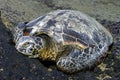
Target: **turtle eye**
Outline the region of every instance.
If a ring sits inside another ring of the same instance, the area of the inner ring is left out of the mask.
[[[31,44],[28,42],[27,42],[23,44],[23,47],[27,47],[27,45],[30,46],[27,44]]]
[[[34,44],[29,42],[27,42],[23,44],[24,49],[25,48],[29,48],[29,51],[31,48],[31,51]]]
[[[25,44],[30,44],[30,42],[26,42]]]

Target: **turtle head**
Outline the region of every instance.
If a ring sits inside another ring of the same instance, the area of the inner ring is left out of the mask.
[[[42,47],[42,39],[39,37],[27,36],[23,36],[21,37],[20,37],[16,44],[16,46],[15,46],[17,50],[21,53],[25,55],[31,56],[37,54],[38,54],[38,49],[39,51]]]

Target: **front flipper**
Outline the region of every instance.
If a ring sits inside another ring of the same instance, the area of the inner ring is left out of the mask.
[[[58,69],[59,69],[68,73],[71,73],[76,72],[83,69],[87,67],[91,67],[91,65],[93,65],[95,63],[96,57],[93,57],[93,59],[91,59],[91,54],[90,56],[91,52],[91,49],[93,48],[86,48],[85,50],[81,50],[75,49],[72,51],[71,52],[68,56],[66,56],[60,57],[57,63],[57,65]]]

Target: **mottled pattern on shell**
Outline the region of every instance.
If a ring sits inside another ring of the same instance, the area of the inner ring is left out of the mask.
[[[104,56],[108,49],[108,47],[113,41],[113,39],[110,33],[100,24],[94,19],[91,17],[78,11],[70,10],[56,10],[38,18],[26,24],[27,28],[26,26],[27,29],[31,28],[31,32],[30,30],[28,37],[30,35],[34,36],[36,34],[44,33],[51,37],[54,41],[64,46],[68,45],[69,46],[75,46],[70,50],[69,54],[65,55],[67,53],[61,53],[64,54],[57,57],[56,62],[58,68],[66,72],[70,72],[70,73],[84,69],[87,67],[90,67],[97,63],[100,59],[100,58]],[[14,33],[16,34],[17,33],[18,35],[18,32]],[[61,48],[62,50],[62,47]],[[69,48],[68,49],[69,51]]]

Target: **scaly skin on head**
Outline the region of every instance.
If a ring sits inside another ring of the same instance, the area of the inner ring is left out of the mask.
[[[37,37],[23,36],[17,41],[16,45],[16,49],[20,52],[25,55],[31,56],[36,55],[38,50],[41,49],[42,45],[42,41],[41,38]]]

